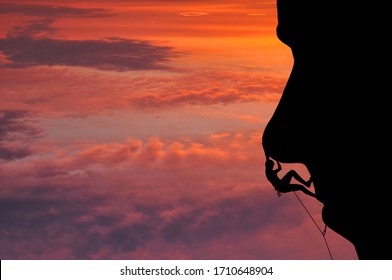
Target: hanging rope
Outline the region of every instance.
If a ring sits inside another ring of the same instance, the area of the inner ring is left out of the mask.
[[[321,230],[321,229],[308,210],[304,204],[296,193],[295,190],[293,193],[297,198],[314,223],[322,235],[326,245],[329,255],[332,261],[333,259],[333,258],[327,241],[325,235],[326,235],[326,231],[327,227],[326,224],[324,230]]]

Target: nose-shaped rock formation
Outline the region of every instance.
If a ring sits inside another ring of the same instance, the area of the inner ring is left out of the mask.
[[[278,20],[277,35],[280,40],[291,48],[294,60],[293,67],[280,101],[263,134],[263,146],[265,155],[281,162],[294,163],[303,163],[308,169],[312,177],[317,198],[323,203],[323,220],[328,226],[351,242],[355,247],[359,259],[392,259],[392,238],[388,230],[391,211],[389,205],[389,165],[384,163],[390,151],[388,114],[389,100],[389,78],[385,75],[386,68],[382,66],[389,53],[386,42],[387,32],[382,16],[378,14],[382,7],[355,3],[352,7],[336,1],[292,0],[277,0]]]

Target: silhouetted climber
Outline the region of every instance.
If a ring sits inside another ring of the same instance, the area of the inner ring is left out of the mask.
[[[281,178],[279,178],[278,174],[282,169],[280,162],[276,160],[277,166],[274,170],[274,162],[271,158],[267,157],[265,164],[265,172],[266,176],[269,181],[274,187],[280,197],[282,193],[286,193],[296,191],[301,191],[306,194],[315,198],[315,194],[309,190],[305,188],[305,186],[309,188],[312,182],[312,178],[306,181],[294,170],[290,170]],[[304,185],[292,183],[292,179],[294,179],[303,184]]]

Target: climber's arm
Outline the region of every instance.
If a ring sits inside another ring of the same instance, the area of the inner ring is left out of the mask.
[[[278,172],[282,170],[282,169],[281,165],[279,161],[276,161],[277,165],[277,169],[274,170],[277,172]]]

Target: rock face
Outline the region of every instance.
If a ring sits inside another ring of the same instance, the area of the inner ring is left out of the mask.
[[[391,213],[389,190],[389,168],[384,159],[390,152],[388,109],[389,80],[382,65],[388,56],[386,37],[386,27],[377,13],[382,7],[355,3],[355,6],[345,6],[336,1],[292,0],[277,0],[278,20],[277,35],[280,40],[291,48],[294,60],[293,68],[279,103],[263,134],[263,147],[266,154],[274,159],[284,163],[302,163],[307,167],[312,177],[317,197],[323,204],[323,219],[327,226],[348,240],[354,245],[359,259],[392,259],[392,235],[387,231]]]

